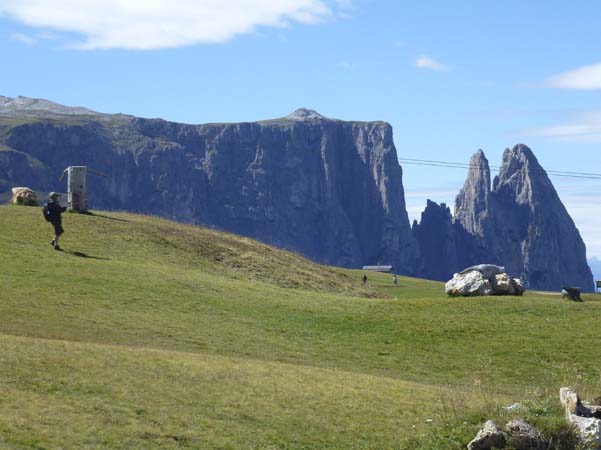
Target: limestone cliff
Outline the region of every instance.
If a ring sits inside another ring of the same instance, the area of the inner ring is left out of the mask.
[[[432,213],[441,207],[430,202],[422,216],[422,223],[414,225],[413,229],[423,253],[422,275],[441,280],[448,279],[448,275],[468,266],[480,263],[493,263],[505,266],[510,275],[520,277],[530,289],[558,290],[563,286],[578,286],[587,291],[592,290],[593,278],[587,263],[585,245],[573,221],[561,201],[551,181],[531,150],[524,145],[519,145],[505,150],[499,174],[494,180],[492,190],[490,183],[490,167],[481,149],[472,157],[467,179],[462,190],[456,198],[455,217],[451,219],[450,214]],[[435,248],[430,248],[432,242],[436,242]]]
[[[90,207],[100,209],[119,209],[159,215],[177,220],[216,227],[299,252],[319,262],[349,267],[380,263],[393,265],[399,273],[412,273],[417,264],[418,249],[410,228],[405,206],[401,168],[398,163],[390,124],[383,122],[347,122],[324,117],[314,111],[301,109],[284,118],[250,123],[187,125],[156,119],[143,119],[130,116],[101,114],[82,108],[72,109],[46,101],[2,98],[0,102],[0,142],[15,155],[20,155],[18,177],[13,176],[18,165],[0,156],[0,189],[11,184],[24,184],[40,190],[59,190],[56,180],[67,165],[87,165],[109,177],[89,180]]]
[[[463,187],[456,198],[455,209],[455,214],[457,221],[464,225],[465,230],[472,234],[483,237],[486,233],[487,218],[489,210],[489,199],[491,191],[490,169],[488,161],[485,156],[484,152],[480,149],[471,157],[467,178]]]
[[[492,251],[506,266],[508,270],[521,276],[527,285],[541,289],[557,290],[564,286],[578,286],[587,291],[592,290],[593,278],[587,263],[585,245],[574,223],[559,197],[551,181],[531,150],[526,145],[518,145],[511,149],[505,149],[501,169],[493,184],[494,209],[488,239],[488,244]]]

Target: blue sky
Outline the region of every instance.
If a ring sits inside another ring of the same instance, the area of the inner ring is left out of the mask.
[[[70,105],[81,105],[104,112],[119,112],[191,123],[248,121],[282,116],[299,107],[310,107],[329,117],[359,120],[385,120],[393,124],[399,157],[467,162],[474,151],[484,149],[492,164],[499,165],[503,149],[519,142],[528,143],[546,169],[601,173],[601,7],[597,1],[479,1],[271,0],[0,0],[0,48],[3,64],[0,73],[0,95],[40,97]],[[552,179],[582,233],[591,256],[601,256],[601,180]],[[466,171],[404,165],[404,180],[410,217],[418,217],[427,198],[452,204]]]

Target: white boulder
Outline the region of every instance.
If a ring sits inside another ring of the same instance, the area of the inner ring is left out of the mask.
[[[572,414],[568,417],[568,420],[577,431],[579,434],[584,445],[587,450],[601,450],[601,419],[589,417],[583,417]]]
[[[13,187],[12,190],[12,198],[11,203],[17,205],[34,206],[38,206],[36,195],[34,191],[29,188],[25,187]]]
[[[453,278],[445,284],[445,290],[448,296],[480,296],[491,295],[492,291],[491,283],[485,278],[482,273],[476,270],[473,270],[468,272],[460,274],[455,274]]]
[[[586,449],[591,450],[601,450],[601,419],[592,416],[598,414],[597,407],[586,404],[582,402],[577,393],[568,387],[560,388],[560,400],[564,408],[566,417],[568,421],[577,431]]]
[[[498,273],[505,268],[492,265],[480,265],[466,269],[461,272],[454,274],[453,278],[446,283],[445,288],[447,295],[454,296],[472,296],[495,295],[515,295],[520,296],[526,291],[520,279],[516,278],[511,278],[506,272]],[[488,270],[484,271],[480,269],[482,267],[495,270]],[[492,273],[487,277],[488,272]]]

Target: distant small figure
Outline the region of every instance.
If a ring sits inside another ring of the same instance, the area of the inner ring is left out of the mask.
[[[397,286],[398,282],[398,279],[396,274],[394,274],[392,279],[393,281],[393,285],[396,286]]]
[[[59,240],[60,236],[65,232],[62,226],[62,219],[61,214],[66,211],[66,207],[61,206],[58,201],[60,194],[52,192],[48,195],[51,201],[45,204],[43,208],[43,212],[45,219],[53,225],[55,234],[54,238],[51,242],[52,247],[56,250],[60,251]]]
[[[363,286],[366,286],[367,282],[367,277],[364,273],[362,279]]]

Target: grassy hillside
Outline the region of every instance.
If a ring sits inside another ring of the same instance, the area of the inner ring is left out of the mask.
[[[51,227],[43,221],[39,208],[0,206],[0,432],[0,448],[261,448],[308,449],[461,448],[467,436],[473,435],[484,415],[508,415],[497,407],[525,399],[529,409],[521,414],[555,420],[557,389],[568,383],[591,395],[601,395],[601,352],[596,351],[601,302],[592,294],[580,305],[551,295],[529,294],[522,298],[448,299],[439,283],[400,277],[400,287],[392,287],[388,276],[371,274],[368,288],[361,287],[361,272],[324,267],[248,239],[150,217],[124,214],[65,215],[64,253],[50,248]]]

